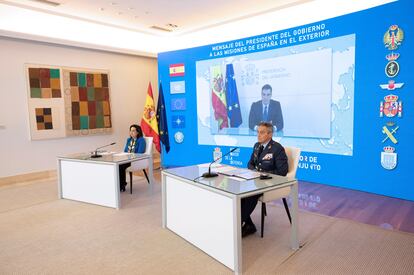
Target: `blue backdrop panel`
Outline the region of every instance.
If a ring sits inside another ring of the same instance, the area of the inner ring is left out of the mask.
[[[182,166],[210,162],[214,155],[226,154],[234,146],[241,147],[223,160],[223,163],[246,167],[254,142],[241,142],[247,140],[245,136],[228,134],[233,138],[240,139],[240,143],[228,147],[223,139],[216,145],[200,144],[204,137],[200,137],[201,124],[197,109],[201,94],[197,87],[197,67],[204,61],[214,63],[214,59],[221,60],[236,58],[241,55],[254,53],[265,56],[272,50],[279,50],[304,49],[316,42],[323,46],[326,41],[340,41],[335,39],[347,39],[355,45],[355,65],[350,73],[353,79],[344,91],[352,91],[350,99],[343,107],[353,109],[351,122],[345,119],[342,123],[342,132],[334,136],[340,139],[347,135],[351,141],[345,151],[310,149],[308,148],[328,148],[333,140],[319,139],[308,139],[313,146],[304,145],[297,175],[298,179],[376,193],[410,200],[414,200],[414,181],[410,179],[409,170],[413,150],[410,143],[414,137],[414,93],[413,89],[414,81],[414,39],[412,19],[413,3],[404,0],[339,17],[272,33],[210,45],[158,54],[159,79],[163,84],[170,135],[171,150],[168,154],[162,153],[163,166]],[[390,50],[383,44],[384,35],[392,25],[397,25],[404,33],[404,38],[397,49]],[[401,117],[380,116],[380,103],[392,110],[386,103],[384,97],[391,94],[398,96],[397,105],[390,105],[398,107],[398,100],[402,103]],[[387,55],[393,53],[398,54],[399,73],[393,77],[386,75]],[[323,26],[326,35],[307,36],[298,32],[314,26]],[[388,84],[389,79],[404,84],[401,88],[393,90],[381,89],[380,84]],[[246,41],[262,41],[266,37],[276,37],[277,44],[251,43],[256,47],[249,47]],[[302,140],[290,137],[279,138],[275,136],[284,145],[301,144]],[[396,155],[382,154],[386,146],[394,148]],[[384,169],[380,159],[388,161],[388,167],[395,163],[396,167],[392,169]],[[222,49],[232,44],[232,51]],[[315,60],[315,70],[318,70],[318,60]],[[336,126],[331,124],[332,136]],[[211,102],[205,102],[205,106],[211,106]],[[172,66],[181,63],[182,67]],[[390,131],[388,136],[384,127]],[[319,107],[316,101],[315,108]]]

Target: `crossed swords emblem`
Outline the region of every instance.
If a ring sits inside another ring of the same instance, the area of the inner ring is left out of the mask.
[[[399,126],[397,126],[393,129],[391,129],[391,131],[385,126],[383,126],[382,131],[386,136],[382,141],[383,144],[387,139],[390,139],[394,144],[398,143],[398,141],[394,136],[393,134],[399,129]]]

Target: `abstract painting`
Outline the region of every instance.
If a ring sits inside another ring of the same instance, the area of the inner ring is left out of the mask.
[[[70,136],[75,136],[95,134],[108,133],[112,131],[110,100],[109,72],[85,69],[39,65],[26,65],[28,89],[28,99],[30,130],[31,140],[56,138]]]
[[[66,125],[67,135],[85,135],[99,133],[106,133],[112,131],[109,84],[108,72],[70,70],[64,68],[63,72],[65,97]]]

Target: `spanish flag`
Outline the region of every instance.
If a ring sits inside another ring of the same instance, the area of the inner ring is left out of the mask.
[[[224,82],[223,75],[221,70],[221,66],[212,66],[210,69],[212,93],[212,104],[214,112],[215,119],[218,123],[219,130],[229,127],[228,122],[227,106]]]
[[[182,63],[178,63],[180,64],[171,64],[169,67],[169,73],[170,77],[179,76],[184,76],[185,74],[185,65]]]
[[[152,90],[151,83],[149,83],[143,115],[141,121],[141,127],[145,136],[149,137],[153,137],[153,142],[158,152],[161,152],[159,135],[158,126],[156,115],[155,107]]]

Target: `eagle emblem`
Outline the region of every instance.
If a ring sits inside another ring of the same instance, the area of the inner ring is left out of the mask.
[[[390,50],[394,50],[398,48],[398,46],[400,46],[404,38],[404,33],[402,29],[397,26],[399,25],[391,25],[385,33],[383,39],[383,41],[386,47]]]

